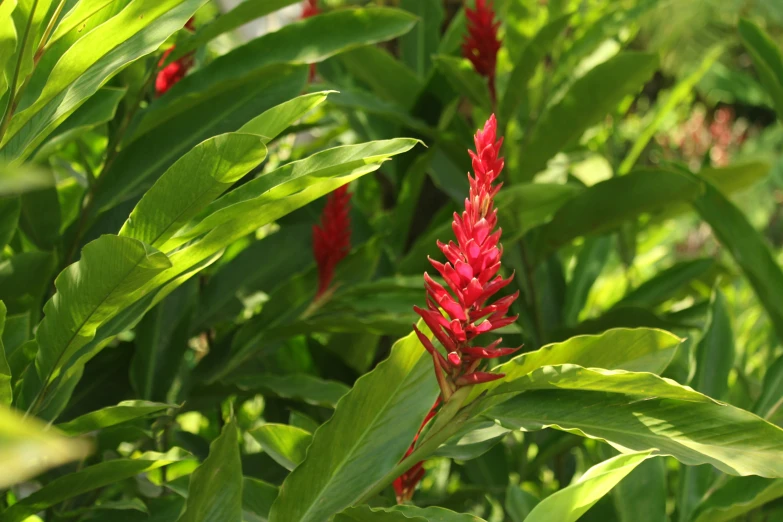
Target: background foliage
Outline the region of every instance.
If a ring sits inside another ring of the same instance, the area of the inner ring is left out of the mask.
[[[322,1],[323,14],[302,20],[295,0],[244,0],[232,8],[209,0],[0,0],[0,521],[480,521],[770,521],[783,519],[783,274],[780,263],[783,244],[783,9],[777,1],[495,0],[502,42],[497,65],[497,101],[459,49],[466,27],[463,2],[450,0]],[[466,197],[472,133],[495,111],[505,140],[505,185],[497,199],[503,233],[505,275],[515,274],[517,322],[503,329],[504,345],[524,345],[522,355],[497,362],[506,379],[474,387],[462,405],[445,406],[425,429],[408,464],[424,459],[427,474],[411,504],[396,505],[390,482],[408,467],[400,461],[439,392],[429,360],[410,327],[424,298],[421,274],[452,234],[449,222]],[[348,183],[352,193],[350,254],[338,265],[332,292],[314,302],[318,276],[312,255],[312,230],[328,193]],[[155,81],[162,66],[187,60],[187,75],[161,95]]]

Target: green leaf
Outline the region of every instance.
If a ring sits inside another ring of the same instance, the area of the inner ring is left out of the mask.
[[[217,37],[233,30],[253,20],[266,16],[292,4],[300,2],[297,0],[246,0],[237,5],[227,13],[221,14],[210,23],[198,28],[196,33],[177,45],[175,51],[171,53],[170,62],[205,44]]]
[[[33,251],[17,254],[0,263],[0,298],[6,305],[11,315],[33,310],[37,313],[44,294],[49,289],[56,260],[51,252],[38,252]]]
[[[187,352],[192,318],[198,295],[198,286],[194,283],[186,283],[175,290],[154,308],[147,313],[135,329],[135,349],[130,368],[130,380],[138,397],[148,400],[166,400],[168,393],[178,374],[182,360]]]
[[[270,521],[321,521],[349,506],[367,492],[395,466],[404,454],[439,392],[432,371],[430,359],[415,334],[411,334],[393,345],[389,358],[380,364],[371,372],[359,378],[351,391],[340,400],[332,417],[315,432],[305,460],[286,479],[270,514]]]
[[[69,266],[55,280],[57,292],[44,306],[45,317],[36,332],[36,341],[39,347],[35,367],[26,372],[22,404],[33,411],[41,411],[47,397],[47,386],[78,351],[93,339],[97,328],[140,297],[139,290],[157,274],[171,266],[169,259],[163,254],[134,239],[106,235],[86,245],[80,261]]]
[[[229,88],[237,83],[246,81],[263,69],[272,64],[312,64],[357,47],[388,40],[407,32],[415,25],[415,17],[401,10],[386,8],[368,8],[364,9],[342,9],[285,25],[277,31],[266,34],[218,58],[205,67],[185,77],[168,91],[166,95],[153,103],[136,133],[137,136],[145,133],[152,127],[177,115],[190,110],[208,94],[213,95]],[[299,88],[288,92],[300,92]]]
[[[53,186],[55,180],[50,170],[44,169],[37,165],[28,163],[20,166],[16,166],[0,165],[0,198],[0,202],[14,201],[13,199],[9,200],[8,196],[14,196],[23,194],[32,191]],[[9,210],[7,208],[1,211],[4,217]],[[20,199],[15,199],[17,206]],[[7,230],[3,228],[4,234]],[[5,203],[5,205],[10,205],[10,203]]]
[[[783,479],[772,480],[759,477],[731,477],[723,484],[713,490],[710,494],[699,506],[692,519],[695,522],[725,522],[736,520],[743,515],[765,504],[783,496]]]
[[[608,331],[599,335],[589,335],[573,337],[564,342],[547,345],[536,351],[522,354],[499,366],[492,370],[506,375],[505,379],[473,387],[471,397],[475,397],[484,390],[493,390],[505,382],[509,382],[522,377],[544,366],[567,364],[573,364],[601,368],[660,373],[666,368],[682,340],[667,331],[646,328],[630,329],[619,328]]]
[[[725,50],[722,46],[716,46],[705,53],[704,57],[696,70],[677,84],[668,94],[664,102],[657,106],[653,118],[636,139],[632,147],[623,160],[617,170],[618,175],[627,174],[633,167],[649,142],[657,132],[666,118],[677,106],[688,98],[695,87]]]
[[[696,372],[690,384],[695,390],[717,399],[722,399],[727,394],[729,386],[728,381],[735,357],[734,335],[725,297],[720,290],[716,287],[711,298],[709,318],[705,332],[696,349]]]
[[[537,497],[510,481],[506,489],[505,512],[511,518],[512,522],[523,522],[533,509],[540,501]]]
[[[780,49],[770,37],[754,23],[746,19],[740,19],[738,26],[740,38],[751,56],[755,67],[762,83],[773,100],[779,119],[783,120],[783,54]]]
[[[731,165],[719,168],[711,167],[702,168],[697,174],[699,177],[707,180],[726,196],[735,193],[740,192],[750,187],[760,180],[767,176],[770,170],[770,163],[760,162],[748,162],[746,163],[735,163]]]
[[[243,522],[266,522],[272,505],[278,493],[278,488],[260,480],[249,477],[243,477],[243,496],[242,500]]]
[[[263,161],[267,152],[260,136],[252,134],[229,133],[217,136],[201,143],[174,163],[145,194],[132,212],[120,231],[119,235],[136,239],[154,247],[160,247],[191,219],[236,182]]]
[[[12,72],[9,67],[9,64],[14,64],[11,60],[15,52],[17,41],[17,34],[15,25],[12,17],[12,13],[15,9],[17,5],[17,0],[8,0],[0,3],[0,103],[5,92],[7,92],[8,86],[12,79]],[[0,104],[0,121],[2,121],[6,107]]]
[[[13,236],[17,228],[21,210],[21,199],[17,197],[0,197],[0,249],[4,249]]]
[[[552,521],[573,522],[579,518],[633,470],[650,456],[650,451],[617,456],[592,467],[575,483],[554,493],[537,504],[524,522],[548,522]]]
[[[306,79],[306,68],[280,65],[265,68],[216,93],[188,97],[191,103],[186,110],[163,116],[157,119],[154,112],[147,112],[141,126],[151,118],[150,128],[118,153],[115,160],[101,176],[95,195],[95,208],[100,211],[106,210],[149,189],[153,184],[177,159],[204,140],[226,132],[234,132],[257,116],[288,100],[292,94],[301,90]],[[167,98],[178,85],[160,99]],[[185,77],[182,82],[196,74]],[[174,107],[173,102],[165,107]]]
[[[440,40],[440,32],[444,17],[444,11],[440,0],[401,0],[399,7],[417,16],[418,20],[415,28],[400,38],[400,52],[402,61],[421,78],[426,78],[432,66],[432,55],[437,52]]]
[[[47,429],[46,425],[31,417],[25,417],[0,404],[0,461],[2,468],[0,475],[0,488],[6,488],[29,479],[46,470],[73,461],[87,457],[92,451],[91,445],[86,440],[63,437],[56,429]],[[35,459],[29,456],[35,454]]]
[[[239,435],[235,421],[230,421],[223,429],[221,434],[210,446],[209,456],[192,474],[188,490],[188,496],[185,510],[177,520],[179,522],[209,522],[213,521],[242,522],[243,483],[239,444]]]
[[[132,400],[121,402],[117,405],[104,408],[81,416],[68,422],[56,425],[59,430],[72,436],[84,434],[109,427],[154,414],[161,414],[173,406],[165,404],[143,401]]]
[[[613,498],[618,517],[618,522],[668,522],[666,510],[667,504],[666,468],[664,460],[656,458],[646,460],[640,464],[622,481],[613,489]]]
[[[18,0],[16,8],[11,14],[15,25],[18,42],[14,59],[9,64],[15,67],[13,76],[9,78],[9,87],[14,81],[14,85],[8,89],[16,89],[17,96],[24,79],[32,72],[34,65],[34,55],[39,45],[40,31],[44,25],[52,0]]]
[[[444,75],[459,94],[465,97],[478,107],[489,111],[492,106],[491,97],[489,87],[485,79],[476,72],[471,62],[466,59],[442,55],[436,55],[434,59],[435,64],[439,71]]]
[[[58,23],[52,34],[46,48],[52,47],[50,46],[88,21],[104,13],[113,4],[118,0],[80,0],[66,13]],[[129,2],[125,1],[126,5]]]
[[[59,234],[61,223],[61,216],[57,190],[53,187],[42,189],[25,193],[21,197],[22,204],[19,222],[19,226],[32,243],[42,250],[53,250],[60,240]]]
[[[757,401],[753,409],[754,413],[766,419],[770,419],[777,413],[779,413],[783,404],[783,354],[771,365],[767,369],[764,378],[762,392]]]
[[[488,451],[496,444],[501,442],[509,430],[490,421],[478,419],[465,424],[461,431],[454,436],[439,448],[433,455],[446,457],[462,461],[466,461],[479,457]]]
[[[62,122],[101,87],[108,79],[129,63],[157,49],[171,34],[180,29],[193,14],[207,0],[134,0],[120,13],[82,37],[65,52],[49,75],[49,80],[37,100],[30,106],[15,114],[0,144],[0,156],[8,161],[21,162]]]
[[[624,296],[615,306],[637,306],[651,308],[677,296],[677,292],[692,281],[704,276],[715,267],[716,263],[713,258],[704,258],[679,262],[664,270],[659,272]]]
[[[368,85],[373,93],[382,99],[390,101],[405,109],[412,107],[424,87],[422,80],[410,69],[387,51],[374,46],[364,46],[340,55],[340,61],[351,75]]]
[[[299,96],[269,109],[249,121],[240,128],[238,132],[259,135],[265,145],[284,131],[292,124],[311,110],[325,101],[327,96],[334,91],[323,91]]]
[[[485,522],[474,515],[457,513],[441,507],[433,506],[424,508],[412,505],[399,505],[389,508],[372,508],[363,505],[347,509],[335,517],[335,522]]]
[[[36,152],[35,159],[42,159],[52,154],[60,147],[72,142],[87,131],[99,125],[109,122],[114,118],[118,106],[127,92],[127,88],[102,87],[62,123],[55,130]]]
[[[620,103],[626,96],[635,94],[652,75],[658,67],[658,55],[636,52],[623,52],[592,69],[573,83],[561,99],[545,110],[538,120],[520,153],[524,160],[517,171],[510,172],[513,179],[518,182],[531,179],[533,175],[545,168],[548,160],[557,153],[573,143],[589,128],[598,123]],[[598,98],[594,95],[598,92],[602,93]]]
[[[6,351],[2,339],[0,339],[0,406],[10,406],[13,398],[12,385],[12,373],[6,355]],[[4,303],[0,300],[0,335],[4,334],[7,315],[7,310]]]
[[[624,222],[642,214],[659,212],[666,209],[676,202],[690,202],[697,198],[704,190],[703,184],[693,177],[677,172],[660,169],[640,169],[626,176],[612,178],[594,185],[582,191],[564,204],[549,223],[542,227],[538,249],[542,258],[578,237],[586,235],[596,235],[616,229]]]
[[[147,452],[137,458],[129,459],[122,458],[108,461],[93,465],[50,481],[43,488],[24,498],[6,510],[3,514],[3,522],[20,522],[38,512],[49,508],[65,500],[118,482],[135,476],[170,464],[182,460],[183,454],[179,448],[175,448],[166,453]]]
[[[575,266],[570,280],[567,286],[563,311],[564,321],[567,326],[574,325],[578,321],[580,313],[585,306],[591,289],[606,264],[613,243],[611,236],[600,236],[586,239],[578,253]]]
[[[229,382],[238,386],[241,390],[253,392],[259,390],[272,393],[282,398],[300,400],[309,404],[334,408],[341,397],[349,391],[348,387],[340,382],[324,380],[316,377],[304,374],[277,375],[269,374],[255,374],[250,376],[236,378]]]
[[[520,238],[530,230],[548,221],[556,211],[582,191],[581,186],[570,184],[523,183],[514,185],[501,191],[496,198],[496,206],[499,211],[499,222],[504,231],[503,240],[510,243]]]
[[[571,364],[558,368],[543,368],[524,378],[528,382],[509,383],[514,391],[529,390],[489,410],[487,414],[507,427],[528,430],[552,427],[592,438],[602,439],[624,452],[655,449],[656,453],[673,456],[685,464],[695,465],[708,463],[727,473],[737,475],[758,475],[773,478],[783,476],[783,430],[746,411],[713,400],[691,389],[653,374],[581,368]]]
[[[706,189],[702,196],[695,200],[694,206],[704,221],[708,223],[715,235],[741,268],[770,317],[778,337],[783,339],[783,303],[778,297],[783,286],[783,274],[765,241],[736,206],[711,185],[706,184]]]
[[[527,102],[528,90],[528,85],[535,72],[538,65],[552,49],[555,43],[569,23],[572,15],[570,13],[563,16],[553,19],[540,29],[532,39],[527,42],[519,58],[514,65],[508,80],[508,86],[500,103],[499,115],[502,121],[507,122],[511,121],[517,113]]]
[[[300,428],[283,424],[264,424],[248,432],[262,447],[267,454],[278,463],[290,471],[294,470],[304,459],[308,448],[312,441],[312,434]]]

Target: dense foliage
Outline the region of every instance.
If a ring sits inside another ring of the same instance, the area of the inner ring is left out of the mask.
[[[783,228],[783,9],[778,2],[623,0],[305,0],[245,0],[228,4],[214,0],[0,0],[0,521],[223,522],[537,522],[586,520],[628,522],[773,521],[783,519]]]

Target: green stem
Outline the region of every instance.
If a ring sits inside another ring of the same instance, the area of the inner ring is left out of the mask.
[[[44,52],[49,39],[60,16],[65,6],[66,0],[61,0],[57,7],[46,28],[34,57],[34,64],[37,64]]]

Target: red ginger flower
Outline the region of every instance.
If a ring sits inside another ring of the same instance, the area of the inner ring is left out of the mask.
[[[443,357],[428,338],[414,326],[414,330],[433,359],[436,375],[444,400],[448,400],[457,388],[502,378],[504,374],[493,374],[476,370],[483,359],[494,358],[512,353],[518,348],[498,348],[501,338],[486,347],[471,346],[475,337],[513,323],[518,316],[506,317],[509,307],[518,298],[519,292],[501,298],[489,304],[489,299],[512,281],[513,275],[505,280],[498,273],[501,266],[502,247],[499,243],[502,231],[497,226],[497,211],[494,207],[494,198],[503,184],[492,185],[504,167],[504,160],[499,155],[503,139],[496,140],[497,122],[493,114],[482,129],[477,132],[474,139],[477,152],[470,151],[475,176],[469,176],[470,190],[462,215],[455,213],[452,227],[458,243],[438,244],[448,261],[443,263],[430,259],[431,263],[447,283],[448,290],[425,273],[424,277],[427,294],[427,309],[413,307],[446,350],[447,356]]]
[[[499,243],[501,232],[499,228],[493,232],[497,224],[497,211],[494,207],[494,198],[503,184],[492,185],[504,167],[504,159],[499,157],[502,139],[496,140],[497,122],[493,114],[482,129],[477,132],[474,139],[477,152],[469,151],[475,176],[469,176],[470,190],[462,215],[455,213],[452,225],[457,241],[445,245],[439,241],[438,245],[448,260],[445,264],[430,259],[431,263],[446,281],[451,293],[425,273],[424,277],[427,294],[427,309],[414,308],[446,350],[447,357],[443,357],[430,340],[414,325],[414,329],[421,342],[432,357],[441,394],[424,420],[403,460],[413,452],[420,433],[429,420],[435,415],[441,400],[448,400],[457,388],[499,379],[505,375],[476,371],[482,359],[494,358],[512,353],[519,348],[498,348],[501,338],[486,347],[475,347],[470,344],[476,336],[513,323],[518,316],[505,317],[510,305],[517,299],[519,292],[499,299],[490,305],[486,303],[495,293],[512,281],[513,275],[506,280],[497,275],[501,265],[502,248]],[[410,500],[417,484],[424,476],[423,462],[418,462],[393,482],[398,502]]]
[[[470,60],[477,72],[488,79],[490,92],[493,102],[496,98],[495,77],[497,54],[501,45],[497,35],[500,22],[495,20],[494,6],[491,0],[487,4],[486,0],[476,0],[475,9],[465,8],[468,33],[463,40],[462,51],[464,57]]]
[[[319,275],[319,283],[316,298],[320,297],[329,287],[334,275],[335,267],[348,253],[350,249],[350,219],[349,215],[351,194],[347,190],[347,185],[343,185],[331,193],[328,197],[326,205],[322,213],[320,225],[313,225],[313,249]]]
[[[174,46],[165,51],[158,63],[158,67],[163,67],[159,72],[156,77],[155,86],[156,96],[161,96],[182,79],[193,66],[193,55],[190,53],[170,63],[164,67],[163,66],[169,56],[176,47]],[[185,23],[185,28],[191,31],[195,31],[194,22],[192,17]]]

